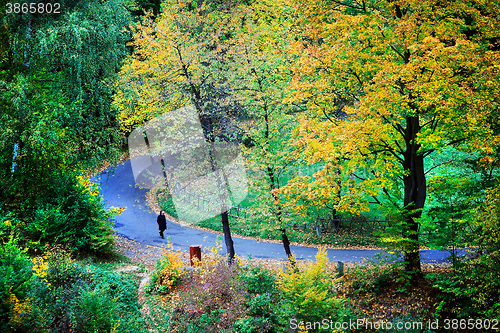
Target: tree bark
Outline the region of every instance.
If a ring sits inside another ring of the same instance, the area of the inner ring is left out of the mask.
[[[286,255],[293,267],[295,267],[295,259],[290,249],[290,243],[286,233],[286,229],[282,228],[280,230],[282,234],[282,241],[285,251]]]
[[[407,210],[404,215],[406,224],[403,228],[403,237],[408,239],[408,244],[404,250],[404,257],[407,271],[421,272],[419,234],[419,223],[415,220],[421,217],[422,211],[426,198],[426,182],[424,166],[424,155],[419,151],[420,145],[416,143],[418,133],[420,129],[419,116],[406,117],[406,127],[404,133],[404,137],[406,145],[406,150],[403,155],[403,165],[405,173],[403,177],[404,185],[404,206]]]
[[[228,214],[228,212],[226,208],[225,210],[221,212],[221,219],[225,241],[227,254],[228,254],[228,265],[232,265],[234,261],[235,253],[234,246],[230,230]]]
[[[278,223],[281,227],[281,222],[282,212],[281,207],[278,203],[278,196],[274,193],[275,185],[275,177],[274,172],[272,168],[268,166],[267,171],[270,182],[270,188],[271,194],[273,198],[275,207],[275,212]],[[282,241],[286,255],[293,267],[295,267],[295,260],[292,253],[290,249],[290,243],[286,233],[286,228],[280,228],[282,239]]]

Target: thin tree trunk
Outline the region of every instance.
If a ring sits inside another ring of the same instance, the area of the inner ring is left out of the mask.
[[[274,201],[276,217],[280,226],[282,222],[282,212],[281,207],[278,202],[278,196],[274,193],[275,187],[275,176],[272,168],[268,166],[267,170],[270,181],[270,190]],[[286,228],[280,228],[282,238],[282,242],[284,247],[285,252],[292,266],[295,267],[295,260],[292,253],[290,249],[290,243],[286,233]]]
[[[290,249],[290,243],[286,233],[286,229],[282,228],[280,230],[282,234],[282,240],[285,251],[286,254],[292,266],[295,266],[295,259]]]
[[[215,140],[214,136],[213,123],[211,115],[207,117],[208,119],[208,139],[210,143],[209,155],[212,171],[216,173],[216,177],[217,185],[219,193],[219,200],[221,204],[221,221],[225,240],[227,255],[228,253],[228,264],[231,265],[233,264],[235,255],[234,245],[231,234],[230,229],[228,214],[228,208],[225,203],[227,198],[224,194],[227,190],[226,186],[227,182],[223,176],[221,176],[219,167],[218,167],[216,158],[215,157]]]
[[[234,261],[235,253],[234,246],[230,230],[228,214],[227,208],[225,211],[221,212],[221,218],[226,247],[226,250],[228,254],[228,265],[232,265]]]

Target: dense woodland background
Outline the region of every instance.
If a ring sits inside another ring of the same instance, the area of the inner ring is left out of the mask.
[[[223,230],[231,264],[234,256],[230,233],[282,240],[286,249],[290,241],[349,246],[370,245],[402,253],[403,262],[390,262],[382,275],[358,273],[358,288],[375,295],[383,284],[403,285],[402,292],[432,287],[437,306],[423,314],[421,318],[500,318],[500,184],[500,2],[496,0],[451,1],[424,0],[374,1],[267,0],[231,1],[61,0],[62,14],[5,14],[7,0],[2,0],[0,32],[0,287],[0,331],[138,331],[143,329],[137,304],[115,299],[112,308],[107,300],[113,292],[112,273],[96,265],[91,272],[73,258],[102,258],[114,255],[111,218],[121,209],[106,208],[95,185],[86,176],[103,163],[114,163],[127,149],[127,136],[146,121],[184,106],[194,106],[204,127],[207,143],[230,142],[242,148],[250,181],[249,197],[239,206],[199,225]],[[320,268],[301,271],[288,250],[291,277],[280,285],[292,294],[261,299],[263,308],[249,304],[240,314],[247,322],[228,319],[213,309],[206,313],[227,319],[224,329],[240,332],[270,332],[287,330],[282,318],[321,318],[338,312],[345,300],[332,290]],[[449,250],[454,263],[451,271],[429,274],[422,269],[418,250],[424,247]],[[175,216],[170,192],[166,189],[157,197],[164,210]],[[265,291],[251,290],[252,279],[260,273],[243,273],[238,281],[246,281],[246,293],[263,296]],[[290,290],[300,278],[326,290]],[[135,287],[129,280],[117,280],[115,287],[128,294]],[[316,303],[297,299],[298,295],[320,295]],[[455,258],[456,248],[468,248],[471,256]],[[328,304],[313,315],[300,306],[317,308],[321,302]],[[274,301],[289,312],[272,314]],[[178,331],[195,332],[195,328],[176,326]],[[105,321],[92,322],[96,311],[106,311],[97,316]],[[270,286],[276,281],[265,273]],[[159,271],[172,268],[164,262]]]

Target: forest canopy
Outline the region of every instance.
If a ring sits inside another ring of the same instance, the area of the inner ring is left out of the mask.
[[[255,186],[260,205],[259,212],[266,215],[268,228],[283,231],[288,222],[312,211],[331,210],[334,218],[342,213],[359,214],[372,210],[374,201],[391,226],[382,238],[388,247],[404,251],[409,270],[420,270],[419,250],[422,244],[419,234],[428,229],[435,230],[436,222],[443,228],[438,234],[446,234],[450,223],[472,223],[474,207],[480,207],[488,189],[496,186],[498,178],[499,116],[499,75],[498,2],[443,3],[438,1],[332,1],[284,1],[278,2],[256,1],[249,4],[239,3],[164,2],[164,9],[158,17],[145,18],[136,28],[133,39],[134,52],[121,71],[122,85],[114,102],[119,106],[121,123],[125,130],[145,120],[183,105],[194,104],[204,114],[219,120],[219,127],[228,126],[220,119],[230,119],[232,131],[241,131],[245,139],[248,165],[258,171]],[[278,175],[290,171],[292,166],[317,168],[313,175],[293,177],[281,182]],[[444,238],[438,235],[435,240],[441,247]]]

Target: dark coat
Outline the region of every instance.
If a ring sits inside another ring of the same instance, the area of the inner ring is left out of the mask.
[[[166,219],[165,215],[158,215],[157,220],[158,225],[159,229],[160,230],[162,231],[166,229]]]

